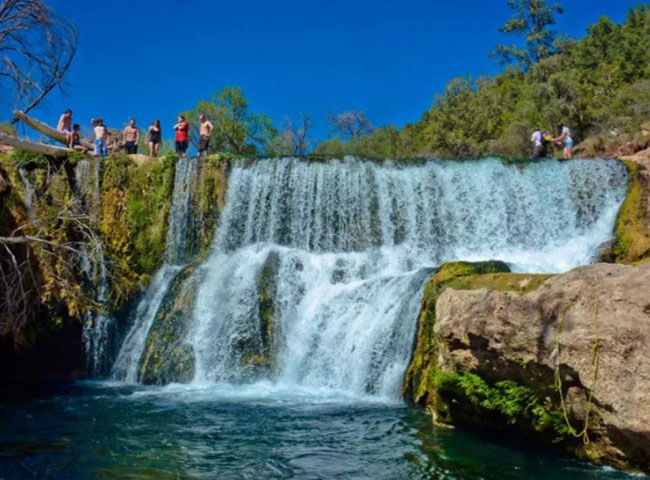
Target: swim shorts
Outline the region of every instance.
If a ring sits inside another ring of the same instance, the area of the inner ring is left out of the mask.
[[[127,154],[137,154],[137,149],[138,147],[136,143],[134,142],[126,142],[125,145],[125,149]]]
[[[206,136],[201,136],[198,146],[198,151],[199,153],[203,152],[207,152],[209,145],[210,137]]]
[[[94,155],[96,156],[100,156],[104,157],[107,156],[107,149],[104,140],[96,139],[94,145]]]

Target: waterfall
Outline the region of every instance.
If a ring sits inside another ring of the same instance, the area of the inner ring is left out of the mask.
[[[176,165],[169,224],[166,241],[165,262],[169,264],[178,265],[185,263],[193,246],[188,244],[188,233],[194,228],[194,215],[192,209],[194,203],[195,185],[198,171],[199,159],[195,158],[180,158]]]
[[[19,168],[18,171],[25,190],[24,195],[24,204],[27,210],[29,216],[33,216],[33,202],[36,194],[33,186],[27,177],[27,173],[23,168]]]
[[[190,260],[191,254],[186,235],[191,231],[193,218],[192,208],[195,192],[194,186],[198,172],[198,158],[181,158],[176,163],[168,230],[166,239],[164,264],[155,275],[145,294],[138,304],[133,315],[134,321],[124,340],[112,369],[112,378],[133,383],[138,380],[138,363],[143,353],[148,333],[168,289],[183,264]]]
[[[107,313],[107,305],[109,290],[108,281],[103,250],[91,251],[83,250],[82,261],[82,269],[93,287],[93,299],[99,307],[99,311],[90,311],[85,314],[82,335],[85,356],[86,372],[92,376],[103,375],[109,366],[110,342],[112,331],[115,322],[113,317]]]
[[[193,346],[195,384],[270,381],[279,389],[339,392],[346,395],[396,398],[409,360],[417,326],[417,314],[424,284],[436,267],[445,261],[499,259],[507,262],[517,271],[560,272],[590,261],[597,248],[610,237],[617,212],[624,197],[627,177],[622,164],[605,160],[543,161],[523,166],[507,165],[495,158],[476,161],[432,161],[415,164],[376,163],[349,158],[318,163],[287,158],[235,164],[230,175],[227,199],[208,259],[198,268],[194,307],[184,313],[191,325],[183,340]]]
[[[99,307],[98,311],[90,311],[85,314],[82,333],[86,368],[86,372],[92,376],[104,375],[110,366],[111,342],[115,321],[113,317],[107,313],[108,309],[107,305],[109,293],[109,285],[103,248],[99,245],[90,245],[91,249],[83,249],[81,267],[88,281],[94,300]],[[96,159],[92,160],[83,159],[77,164],[76,173],[76,180],[79,192],[86,212],[91,219],[96,222],[99,217],[101,206],[100,161]]]

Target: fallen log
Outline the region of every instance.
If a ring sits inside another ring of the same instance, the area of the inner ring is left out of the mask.
[[[70,149],[34,142],[3,134],[0,134],[0,143],[25,150],[60,158],[66,157],[70,153],[74,151]]]
[[[14,116],[33,129],[67,146],[66,134],[55,129],[41,121],[29,116],[22,111],[14,110],[13,112]],[[80,142],[82,146],[90,150],[93,150],[94,146],[92,142],[81,137]]]

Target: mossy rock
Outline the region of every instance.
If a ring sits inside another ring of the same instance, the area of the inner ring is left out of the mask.
[[[557,397],[557,393],[552,383],[538,390],[511,380],[503,380],[491,384],[477,374],[466,372],[456,373],[437,371],[434,377],[435,399],[431,409],[437,416],[438,421],[450,424],[467,426],[494,431],[506,431],[513,432],[518,436],[533,436],[537,439],[556,444],[568,440],[571,435],[557,401],[552,401],[551,397]]]
[[[413,356],[405,377],[402,394],[413,402],[426,406],[433,402],[436,389],[435,384],[437,346],[434,340],[434,329],[436,314],[436,302],[441,293],[446,289],[468,290],[484,288],[496,290],[526,293],[537,288],[548,279],[551,275],[510,273],[509,267],[502,261],[486,261],[484,262],[454,262],[443,264],[425,286],[419,318],[417,338]]]
[[[614,245],[601,255],[601,261],[614,263],[635,264],[650,260],[650,187],[649,182],[650,174],[644,165],[631,161],[624,161],[630,178],[626,198],[620,209],[616,222]]]
[[[193,349],[185,340],[191,325],[191,313],[193,309],[197,284],[197,279],[194,275],[195,266],[188,266],[177,274],[170,287],[157,313],[151,328],[146,342],[145,351],[141,359],[139,367],[139,378],[143,383],[163,385],[174,382],[187,383],[193,379],[195,368],[195,361]]]
[[[280,265],[280,258],[277,251],[270,251],[257,277],[258,312],[259,326],[259,337],[251,338],[242,345],[243,353],[241,357],[241,365],[244,369],[244,376],[248,379],[253,379],[269,373],[273,367],[273,350],[278,346],[274,344],[277,338],[276,332],[277,326],[275,322],[277,315],[277,307],[275,301],[277,290],[277,281]]]

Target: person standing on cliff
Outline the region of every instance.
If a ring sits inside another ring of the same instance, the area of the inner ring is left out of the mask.
[[[537,128],[533,133],[531,137],[531,141],[533,144],[533,158],[544,158],[547,154],[541,129]]]
[[[198,145],[198,156],[201,157],[207,154],[211,134],[214,128],[213,124],[202,114],[199,118],[200,120],[200,137]]]
[[[188,147],[188,140],[189,124],[186,120],[184,115],[178,115],[178,123],[173,127],[176,131],[175,142],[176,149],[176,153],[182,157],[186,157],[186,151]]]
[[[135,119],[131,119],[126,127],[123,132],[123,139],[125,147],[126,154],[137,154],[138,145],[139,137],[139,131],[135,124]]]
[[[57,131],[66,134],[66,144],[67,146],[70,142],[72,131],[72,111],[68,108],[60,117],[57,126]]]
[[[153,123],[148,129],[149,147],[149,155],[152,157],[157,157],[159,153],[160,147],[162,140],[162,132],[160,122],[157,118]]]
[[[110,138],[110,134],[107,127],[104,125],[102,117],[92,121],[94,129],[95,137],[95,144],[94,155],[98,156],[107,157],[107,149],[106,145]]]
[[[553,139],[553,142],[559,145],[564,144],[563,157],[566,161],[567,160],[572,158],[572,149],[574,145],[573,135],[570,128],[566,126],[561,122],[559,126],[560,135]]]

